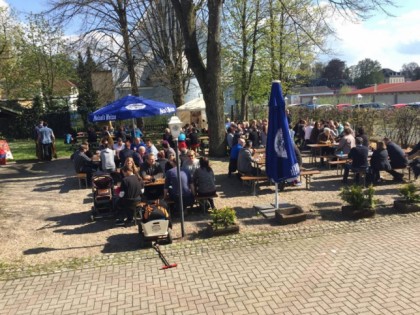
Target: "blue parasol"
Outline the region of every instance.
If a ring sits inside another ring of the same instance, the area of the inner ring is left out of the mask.
[[[131,119],[155,116],[160,115],[174,114],[177,110],[175,105],[147,99],[140,97],[128,95],[109,104],[97,110],[89,115],[89,121],[94,122],[110,121]]]
[[[290,134],[285,107],[285,103],[282,92],[280,81],[273,81],[272,86],[269,104],[269,120],[266,151],[266,172],[268,177],[275,183],[276,193],[276,203],[275,207],[278,208],[277,196],[278,192],[278,183],[282,182],[288,179],[295,178],[300,174],[299,166],[296,157],[292,140]]]

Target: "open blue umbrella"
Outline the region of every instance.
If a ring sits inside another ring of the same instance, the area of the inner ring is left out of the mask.
[[[97,110],[89,115],[89,121],[94,122],[108,121],[123,120],[147,117],[161,115],[174,114],[176,110],[176,106],[175,105],[147,99],[140,97],[128,95],[109,104]]]
[[[299,167],[294,149],[293,142],[290,135],[286,112],[285,103],[282,92],[280,81],[273,81],[272,84],[269,106],[269,120],[266,151],[266,171],[267,175],[275,184],[276,195],[275,200],[275,207],[278,208],[278,202],[277,198],[278,194],[278,183],[282,182],[288,179],[296,178],[300,173]]]

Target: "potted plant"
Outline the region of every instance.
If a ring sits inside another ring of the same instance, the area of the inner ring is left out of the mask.
[[[239,225],[236,224],[236,213],[234,209],[230,207],[225,207],[220,209],[214,209],[210,211],[210,215],[212,220],[209,227],[212,234],[214,236],[233,233],[239,233]]]
[[[342,200],[349,204],[342,207],[342,214],[348,217],[355,219],[370,217],[375,214],[375,206],[377,201],[373,198],[375,190],[372,185],[365,189],[361,186],[357,185],[351,185],[353,186],[344,187],[339,194]]]
[[[411,212],[420,211],[420,194],[416,192],[418,191],[417,190],[416,186],[412,183],[411,183],[404,185],[399,189],[399,193],[403,198],[394,201],[394,208],[399,211],[405,213]]]

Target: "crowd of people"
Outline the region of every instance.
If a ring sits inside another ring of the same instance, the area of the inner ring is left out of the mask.
[[[99,137],[92,127],[88,129],[87,139],[72,156],[74,166],[76,173],[86,173],[87,183],[91,184],[93,175],[98,171],[111,174],[115,183],[120,183],[120,192],[116,204],[119,214],[117,223],[128,222],[132,220],[132,215],[127,215],[127,200],[146,200],[151,202],[162,199],[173,201],[175,214],[180,212],[178,206],[181,192],[184,207],[192,206],[196,196],[208,197],[209,208],[214,208],[214,202],[212,198],[216,192],[214,173],[207,157],[196,158],[197,152],[200,145],[197,129],[194,125],[186,125],[179,136],[177,146],[168,129],[164,131],[158,149],[150,138],[143,139],[143,133],[138,129],[137,134],[125,132],[123,127],[118,127],[113,135],[107,126],[103,127]],[[181,190],[179,186],[176,159],[176,151],[178,150],[180,165]],[[88,148],[93,145],[98,148],[93,152]],[[152,184],[158,181],[162,184]],[[99,146],[95,145],[99,142]]]
[[[363,126],[358,127],[355,131],[348,122],[342,122],[331,120],[307,121],[301,119],[293,126],[289,113],[287,113],[290,135],[293,141],[297,158],[301,167],[302,162],[300,149],[308,149],[309,144],[328,144],[320,147],[321,166],[325,165],[324,157],[328,155],[332,159],[338,159],[337,156],[346,156],[350,162],[344,167],[343,183],[347,183],[349,172],[354,171],[357,183],[360,171],[367,173],[367,179],[374,184],[382,181],[380,172],[385,171],[392,175],[394,181],[403,181],[403,174],[395,169],[404,169],[412,161],[410,165],[417,179],[419,172],[419,159],[414,154],[419,151],[420,143],[413,149],[413,153],[407,156],[403,149],[389,138],[385,138],[381,141],[370,143],[369,138]],[[254,154],[255,150],[266,146],[268,125],[268,119],[238,123],[226,121],[226,139],[230,154],[228,176],[237,171],[246,175],[256,175],[261,174],[261,169],[257,166],[257,159]]]

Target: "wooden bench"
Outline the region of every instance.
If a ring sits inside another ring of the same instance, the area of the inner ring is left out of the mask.
[[[331,169],[331,166],[336,166],[337,168],[337,175],[339,175],[339,169],[340,171],[340,175],[342,175],[343,170],[343,166],[348,162],[345,160],[338,160],[334,161],[330,160],[329,162],[328,160],[329,169]]]
[[[313,175],[320,174],[320,171],[318,170],[301,170],[300,175],[300,181],[302,181],[302,175],[305,179],[306,185],[306,189],[309,190],[311,178]]]
[[[197,202],[200,206],[202,210],[203,213],[206,213],[206,203],[207,199],[212,198],[217,198],[218,196],[217,192],[216,194],[209,196],[195,196],[195,202]]]
[[[268,177],[266,176],[256,176],[246,175],[242,175],[240,178],[242,182],[247,182],[251,183],[252,191],[254,196],[258,195],[257,194],[256,192],[257,188],[257,183],[263,181],[268,181]]]
[[[76,177],[78,180],[79,185],[79,189],[83,188],[82,187],[82,181],[86,182],[85,183],[85,187],[88,188],[87,175],[86,173],[78,173],[77,172]]]

